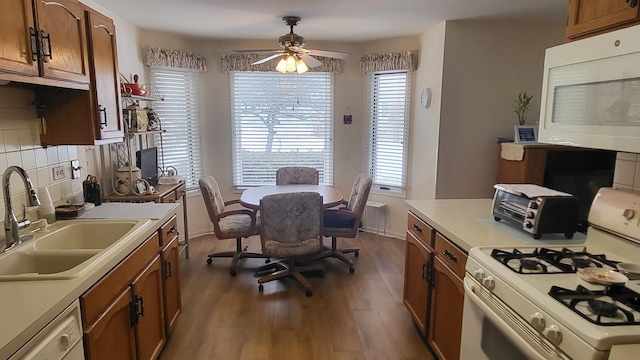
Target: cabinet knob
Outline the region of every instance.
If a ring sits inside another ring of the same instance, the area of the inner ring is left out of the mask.
[[[418,226],[414,224],[412,225],[412,229],[413,229],[417,232],[422,233],[422,229]]]

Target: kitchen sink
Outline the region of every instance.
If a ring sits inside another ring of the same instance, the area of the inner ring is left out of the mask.
[[[77,277],[94,264],[98,264],[100,260],[128,243],[133,239],[137,238],[138,230],[142,229],[151,220],[143,219],[132,219],[130,220],[70,220],[58,221],[42,229],[27,229],[22,234],[33,238],[4,253],[0,253],[0,281],[53,280],[71,279]]]
[[[105,249],[120,239],[139,222],[135,220],[105,221],[86,221],[67,223],[64,227],[57,229],[55,228],[60,222],[55,223],[49,226],[50,230],[34,241],[34,246],[36,250],[59,250],[82,249]]]
[[[5,254],[0,262],[0,281],[13,280],[32,280],[55,279],[66,279],[73,278],[79,274],[69,271],[88,260],[100,251],[93,251],[86,251],[61,253],[57,252],[28,252],[18,251]]]

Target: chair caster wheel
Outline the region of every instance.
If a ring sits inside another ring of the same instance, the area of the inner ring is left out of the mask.
[[[353,274],[355,272],[355,268],[354,267],[350,267],[349,270],[349,272]]]
[[[264,289],[263,285],[261,283],[258,287],[259,292],[262,293],[263,293]]]
[[[311,289],[307,289],[306,291],[305,289],[305,294],[307,297],[311,297],[313,295],[313,291]]]
[[[359,257],[359,251],[355,251],[354,253],[355,257]]]
[[[267,264],[271,262],[270,258],[268,258],[265,260],[265,264]]]
[[[231,270],[230,271],[230,275],[232,276],[236,276],[237,273],[235,269]]]
[[[206,262],[207,262],[208,265],[211,265],[213,261],[212,258],[208,258]]]

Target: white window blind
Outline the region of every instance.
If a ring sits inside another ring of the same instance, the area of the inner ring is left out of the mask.
[[[184,177],[188,189],[197,188],[199,179],[201,175],[201,159],[200,144],[198,90],[199,73],[195,71],[160,67],[151,67],[150,74],[151,84],[157,88],[158,93],[163,96],[164,100],[154,102],[153,107],[160,119],[161,127],[165,132],[160,135],[156,135],[155,143],[160,145],[158,153],[158,165],[164,169],[171,166],[175,167],[179,175]]]
[[[311,72],[300,74],[285,74],[266,72],[230,72],[233,131],[233,185],[238,188],[271,184],[275,184],[275,173],[278,168],[286,166],[304,166],[316,168],[319,172],[319,179],[321,184],[333,185],[333,73]]]
[[[365,118],[368,137],[365,147],[365,155],[366,167],[373,180],[375,191],[380,191],[404,195],[406,189],[408,146],[408,133],[410,114],[410,105],[411,73],[406,71],[395,71],[393,72],[376,72],[367,74],[367,97],[365,105]]]

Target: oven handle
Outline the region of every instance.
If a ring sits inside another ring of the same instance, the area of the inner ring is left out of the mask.
[[[503,335],[510,339],[513,343],[516,346],[526,354],[528,358],[533,359],[546,360],[547,358],[539,354],[540,353],[522,338],[501,318],[488,306],[483,301],[474,291],[476,286],[473,280],[469,279],[465,276],[464,280],[465,296],[477,306],[479,307],[485,317],[486,317],[501,331]]]

